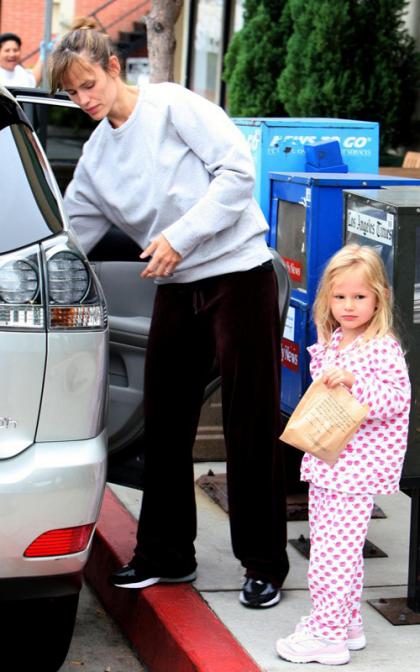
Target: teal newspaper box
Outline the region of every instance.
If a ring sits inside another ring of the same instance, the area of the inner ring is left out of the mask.
[[[379,169],[379,124],[375,122],[328,118],[244,118],[233,118],[233,120],[248,142],[254,161],[256,170],[256,182],[254,194],[268,222],[269,221],[270,203],[270,184],[269,175],[270,171],[293,172],[307,172],[305,146],[335,140],[339,142],[343,164],[347,165],[349,173],[377,173]]]

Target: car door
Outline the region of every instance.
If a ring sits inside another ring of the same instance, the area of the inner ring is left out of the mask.
[[[108,417],[109,441],[108,481],[142,488],[143,462],[142,442],[144,422],[143,401],[143,385],[145,356],[156,285],[150,279],[141,279],[140,274],[146,263],[139,261],[140,248],[119,229],[112,227],[110,231],[88,255],[106,296],[109,317],[110,347],[109,354],[109,413]],[[43,145],[60,189],[63,194],[71,178],[83,146],[96,124],[62,93],[52,97],[43,92],[15,90],[15,94],[34,127]],[[219,385],[216,370],[206,390],[206,399]]]

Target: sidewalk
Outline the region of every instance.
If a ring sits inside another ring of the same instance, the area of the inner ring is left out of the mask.
[[[198,577],[194,583],[175,586],[156,585],[141,591],[118,589],[107,586],[106,578],[111,569],[130,559],[142,493],[128,488],[109,485],[87,571],[87,579],[95,589],[105,606],[137,650],[140,658],[151,672],[276,672],[298,670],[297,666],[280,659],[274,649],[276,639],[291,633],[300,617],[308,612],[309,598],[306,580],[308,560],[289,544],[290,572],[284,585],[283,598],[279,605],[266,610],[249,610],[239,604],[238,597],[243,578],[242,568],[232,555],[230,544],[228,517],[200,488],[196,488],[198,515],[198,534],[197,541]],[[412,672],[420,667],[420,625],[393,626],[366,601],[373,599],[399,597],[406,598],[407,589],[410,498],[402,494],[376,497],[375,501],[387,518],[371,520],[367,539],[388,554],[388,558],[371,558],[365,560],[365,584],[363,612],[368,645],[365,650],[352,653],[351,668],[353,672]],[[288,523],[288,539],[297,539],[301,534],[308,537],[308,522]],[[215,473],[224,473],[224,462],[195,464],[196,478],[210,469]],[[337,667],[309,664],[305,670],[333,670]]]

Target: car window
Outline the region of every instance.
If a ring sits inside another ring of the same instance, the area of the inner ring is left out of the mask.
[[[78,108],[74,106],[62,104],[49,104],[42,101],[32,102],[22,101],[21,105],[33,125],[34,129],[44,148],[58,183],[61,193],[63,194],[72,177],[77,162],[82,152],[83,146],[97,124]]]
[[[60,160],[68,160],[73,162],[77,161],[81,154],[84,142],[86,142],[97,123],[89,118],[88,115],[77,108],[62,106],[48,106],[46,110],[44,105],[42,111],[38,105],[38,114],[42,113],[46,111],[47,117],[44,121],[47,125],[46,152],[49,159],[53,161]]]
[[[42,154],[28,126],[24,124],[13,124],[6,126],[0,123],[0,157],[0,200],[1,204],[0,253],[7,252],[37,242],[63,230],[63,224],[59,208]]]
[[[44,98],[35,99],[34,95],[18,91],[18,100],[28,118],[32,124],[43,146],[61,192],[64,195],[66,189],[71,180],[78,160],[82,152],[83,146],[90,136],[97,124],[76,106],[68,100],[53,98]],[[139,255],[142,251],[136,243],[117,227],[113,226],[90,252],[88,257],[93,261],[138,261]]]

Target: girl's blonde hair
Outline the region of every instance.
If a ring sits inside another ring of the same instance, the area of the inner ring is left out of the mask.
[[[393,298],[382,259],[373,247],[354,244],[349,244],[340,249],[329,261],[325,268],[319,284],[317,294],[313,308],[313,318],[318,331],[318,338],[324,342],[328,342],[333,332],[339,325],[332,315],[330,307],[330,301],[333,284],[337,276],[344,272],[358,268],[362,269],[367,284],[376,296],[376,308],[373,316],[363,336],[366,341],[376,337],[381,337],[390,333],[396,336],[393,321]]]
[[[50,58],[50,72],[51,94],[63,89],[63,81],[69,69],[73,64],[78,63],[82,64],[86,58],[90,63],[100,65],[104,70],[108,69],[111,56],[114,55],[118,57],[114,46],[110,38],[107,34],[96,29],[93,21],[88,21],[86,16],[79,19],[75,20],[74,24],[78,27],[66,33],[55,47]]]

